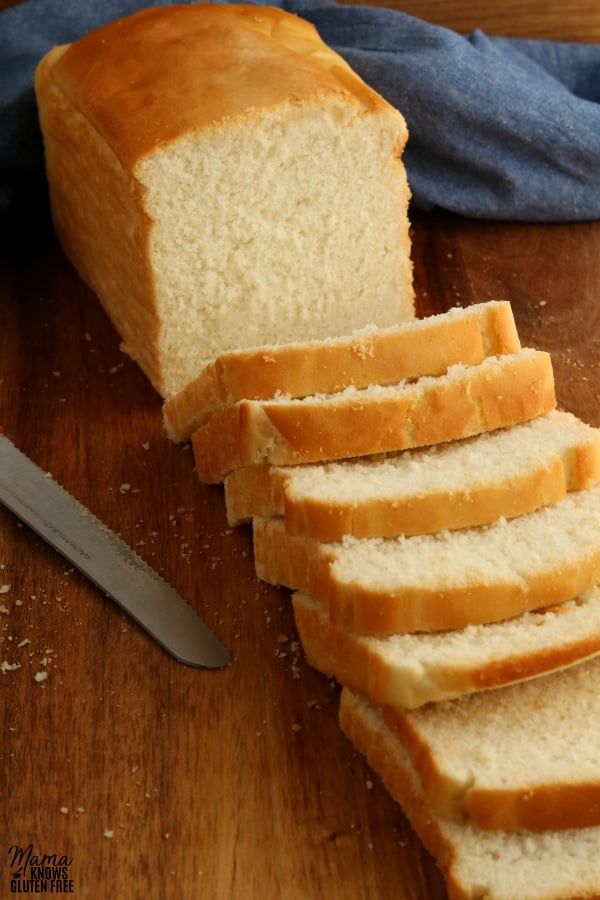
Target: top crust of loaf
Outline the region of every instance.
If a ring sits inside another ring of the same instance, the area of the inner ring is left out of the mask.
[[[262,111],[284,105],[315,101],[326,104],[341,99],[356,107],[357,112],[385,111],[400,129],[398,153],[402,150],[408,134],[402,116],[359,78],[339,55],[325,45],[312,24],[278,8],[239,4],[198,3],[147,9],[110,23],[70,44],[53,50],[47,59],[54,64],[53,77],[74,103],[106,139],[121,162],[130,169],[160,144],[168,143],[187,132],[209,130],[241,117],[260,117]]]

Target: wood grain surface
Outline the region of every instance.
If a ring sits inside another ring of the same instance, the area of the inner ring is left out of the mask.
[[[592,43],[600,41],[600,4],[595,0],[556,0],[550,3],[545,0],[488,0],[484,3],[473,3],[469,0],[367,0],[368,5],[383,6],[397,9],[430,22],[467,34],[478,28],[492,35],[558,39],[568,41]],[[0,10],[16,5],[25,0],[0,0]],[[355,2],[355,0],[341,0],[341,2]]]
[[[394,802],[340,732],[337,722],[338,687],[307,666],[295,633],[288,592],[259,583],[254,574],[249,530],[227,528],[221,488],[199,484],[189,448],[171,444],[162,432],[160,400],[135,365],[119,350],[119,340],[96,300],[69,265],[51,234],[0,253],[0,422],[11,439],[131,545],[201,613],[233,652],[234,664],[222,673],[193,670],[175,662],[108,600],[9,513],[0,507],[0,793],[0,898],[13,897],[16,847],[63,863],[66,885],[78,900],[364,900],[443,900],[446,895],[442,878]],[[511,300],[524,343],[552,352],[560,403],[594,425],[600,425],[600,224],[526,225],[475,222],[440,213],[412,215],[415,275],[420,315],[495,298]]]
[[[221,488],[199,484],[189,449],[169,443],[162,432],[160,401],[135,365],[120,352],[118,339],[94,297],[77,277],[50,236],[41,245],[4,257],[0,271],[0,421],[11,439],[127,541],[200,611],[234,653],[234,664],[224,672],[195,671],[172,660],[107,599],[6,511],[0,508],[0,688],[4,738],[1,749],[3,863],[0,867],[0,897],[11,896],[7,848],[32,844],[36,852],[68,856],[75,895],[81,898],[236,898],[434,900],[445,896],[442,880],[396,806],[338,730],[336,686],[307,666],[296,638],[288,593],[259,583],[254,576],[249,530],[227,528]],[[414,261],[420,314],[439,312],[451,306],[502,297],[512,301],[523,341],[552,352],[561,404],[600,426],[600,223],[549,226],[478,223],[443,214],[414,214]]]

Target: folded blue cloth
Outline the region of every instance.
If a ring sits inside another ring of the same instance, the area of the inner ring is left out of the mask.
[[[600,218],[600,45],[487,37],[479,30],[467,38],[394,10],[372,7],[339,5],[332,0],[276,0],[272,3],[313,21],[325,42],[337,50],[359,74],[404,114],[411,136],[404,157],[415,205],[425,209],[438,207],[470,217],[528,221],[574,221]],[[169,0],[28,0],[0,13],[0,215],[5,221],[20,210],[44,212],[43,155],[32,84],[36,63],[52,45],[67,42],[106,22],[146,6],[167,5]]]

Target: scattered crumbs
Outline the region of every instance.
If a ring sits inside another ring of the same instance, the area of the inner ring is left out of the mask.
[[[131,490],[131,484],[127,483],[123,483],[122,485],[121,483],[119,490],[121,494],[125,494]]]
[[[103,835],[105,838],[109,838],[109,839],[113,838],[115,832],[111,829],[105,829]]]
[[[7,615],[9,614],[9,608],[4,605],[0,605],[0,614]]]
[[[169,832],[165,832],[164,835],[164,839],[168,840],[170,838],[170,834]]]
[[[149,450],[151,445],[149,441],[145,441],[147,442],[143,442],[142,445],[141,445],[144,450]]]
[[[34,676],[34,680],[38,683],[40,683],[44,681],[48,678],[48,674],[47,671],[38,671]]]
[[[5,660],[0,663],[0,672],[3,674],[16,670],[20,668],[20,663],[17,662],[12,664]]]
[[[5,594],[9,592],[11,588],[11,584],[3,584],[5,585],[0,585],[0,594]]]
[[[61,376],[61,372],[58,370],[54,370],[51,374],[55,377],[59,377]]]
[[[20,641],[17,645],[19,648],[23,647],[27,645],[31,642],[29,638],[24,638],[24,639]]]
[[[372,780],[369,778],[368,778],[365,783],[367,790],[372,790],[374,785]]]
[[[302,730],[302,726],[298,723],[293,723],[291,727],[292,731],[296,733],[301,731]]]
[[[68,815],[69,811],[68,807],[64,806],[61,806],[59,812],[64,815]]]
[[[90,334],[87,331],[84,335],[84,337],[87,342],[91,342],[92,338]]]

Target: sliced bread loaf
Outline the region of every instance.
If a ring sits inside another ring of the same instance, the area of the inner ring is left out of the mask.
[[[178,3],[136,11],[47,54],[36,71],[36,87],[55,228],[65,252],[103,304],[131,354],[164,398],[176,393],[222,352],[242,347],[338,335],[341,321],[349,331],[372,323],[385,327],[414,318],[408,214],[409,188],[401,157],[408,131],[402,115],[360,79],[340,56],[324,44],[312,23],[276,7],[231,3]]]
[[[333,393],[351,386],[361,389],[373,384],[386,385],[427,375],[442,375],[453,364],[473,365],[482,362],[485,357],[518,352],[520,343],[510,304],[506,301],[493,301],[464,308],[454,308],[445,313],[384,329],[370,326],[347,335],[323,340],[264,346],[224,354],[210,364],[180,392],[166,401],[162,408],[166,433],[175,441],[184,441],[219,408],[246,399],[254,400],[269,399],[278,394],[299,398],[321,393]]]
[[[228,522],[235,526],[256,516],[283,515],[287,532],[326,541],[339,541],[347,533],[359,538],[417,534],[486,524],[501,516],[513,517],[560,500],[568,491],[588,488],[600,479],[600,429],[591,428],[569,413],[554,410],[528,422],[460,441],[448,442],[430,448],[336,462],[292,467],[250,466],[233,471],[225,480],[225,497]]]
[[[308,662],[325,675],[365,696],[376,704],[409,709],[478,691],[482,691],[529,679],[569,666],[600,653],[600,588],[596,586],[575,599],[544,610],[528,613],[497,623],[471,626],[454,631],[394,635],[382,638],[361,635],[335,628],[330,622],[327,607],[306,593],[295,593],[292,599],[297,631]]]
[[[328,605],[332,623],[337,627],[373,635],[453,629],[505,619],[533,609],[546,607],[575,597],[600,580],[600,488],[570,493],[558,503],[509,520],[501,519],[484,527],[408,537],[371,539],[344,538],[341,542],[324,543],[288,534],[281,518],[258,518],[254,520],[254,552],[257,575],[265,581],[307,592]]]
[[[350,388],[335,394],[321,394],[301,399],[276,398],[268,401],[243,400],[216,412],[205,425],[195,431],[192,440],[197,471],[201,481],[213,483],[222,481],[228,473],[242,466],[263,463],[293,465],[412,448],[465,437],[528,420],[551,410],[556,406],[552,365],[549,353],[525,348],[515,354],[487,358],[477,366],[452,366],[446,375],[422,378],[415,382],[388,386],[374,386],[361,390]]]
[[[378,775],[391,795],[399,802],[424,845],[436,860],[446,880],[449,900],[581,900],[600,896],[600,828],[596,827],[541,832],[519,831],[484,831],[470,821],[456,822],[437,816],[427,805],[420,782],[406,750],[386,725],[380,708],[344,688],[341,695],[340,724],[344,733]]]
[[[384,709],[384,720],[406,748],[421,782],[428,807],[437,815],[456,820],[471,819],[481,828],[507,830],[526,829],[536,831],[600,826],[600,730],[597,726],[600,710],[600,659],[594,659],[552,674],[490,692],[478,692],[449,701],[425,706],[417,710]]]

